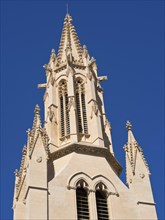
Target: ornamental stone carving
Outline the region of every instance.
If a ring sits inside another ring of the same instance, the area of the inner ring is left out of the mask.
[[[99,109],[98,111],[98,106],[97,102],[93,102],[92,108],[91,111],[91,120],[93,118],[93,114],[97,116],[98,116],[98,113]]]
[[[42,161],[42,157],[40,157],[42,156],[38,157],[36,161],[39,163],[43,162]]]
[[[48,76],[52,71],[52,68],[51,70],[50,65],[46,64],[44,64],[43,67],[45,70],[47,78]]]
[[[75,102],[74,97],[70,97],[69,100],[67,108],[69,112],[70,111],[72,107],[75,111]]]
[[[141,173],[139,175],[141,179],[142,177],[142,180],[145,176],[145,174]]]
[[[49,119],[50,122],[54,122],[57,123],[57,118],[56,120],[54,109],[53,111],[52,106],[49,106],[48,109],[47,115],[47,119]],[[46,120],[46,121],[47,121],[48,120]]]

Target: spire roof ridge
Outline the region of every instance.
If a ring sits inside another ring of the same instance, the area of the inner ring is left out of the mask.
[[[34,116],[33,125],[31,131],[29,131],[31,137],[30,140],[31,138],[30,142],[33,143],[34,140],[36,135],[36,130],[39,128],[41,128],[41,122],[40,113],[40,109],[38,104],[36,104],[34,111]]]
[[[81,45],[77,34],[75,28],[72,24],[72,17],[71,17],[68,12],[65,17],[64,22],[61,38],[59,46],[58,54],[57,56],[58,64],[62,63],[66,61],[66,49],[70,49],[73,57],[75,61],[76,60],[78,61],[82,60],[82,47]]]
[[[130,121],[128,120],[127,119],[126,126],[126,127],[128,131],[128,144],[132,144],[137,143],[137,142],[132,131],[132,125]]]

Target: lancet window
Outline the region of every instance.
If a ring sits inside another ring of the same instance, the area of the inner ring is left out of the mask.
[[[77,111],[78,127],[78,131],[79,133],[83,133],[88,134],[87,116],[86,110],[85,93],[85,89],[83,80],[80,78],[79,77],[76,81],[76,103]]]
[[[63,137],[70,134],[70,123],[68,107],[68,96],[67,85],[66,80],[64,80],[59,83],[59,93],[60,115],[60,132],[61,137]]]
[[[87,185],[85,181],[81,180],[77,183],[76,195],[77,209],[77,219],[80,220],[88,220],[89,218],[89,209],[88,200]]]
[[[104,184],[100,183],[96,186],[96,200],[97,214],[98,220],[109,220],[108,208],[107,201],[107,195],[106,186]]]

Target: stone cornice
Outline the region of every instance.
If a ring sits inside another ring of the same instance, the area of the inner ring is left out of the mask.
[[[50,157],[53,160],[55,160],[69,154],[73,152],[77,153],[84,154],[92,155],[106,158],[106,159],[116,174],[119,176],[122,170],[122,168],[118,162],[115,158],[110,152],[108,149],[95,146],[91,146],[89,143],[89,145],[80,143],[74,143],[67,146],[61,148],[51,154]]]

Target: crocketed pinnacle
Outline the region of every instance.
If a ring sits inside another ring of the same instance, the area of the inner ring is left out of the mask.
[[[129,130],[133,129],[132,128],[132,123],[131,125],[130,121],[127,120],[126,124],[126,128]]]
[[[61,38],[60,44],[57,57],[58,65],[66,61],[66,51],[69,50],[70,50],[73,58],[73,61],[78,62],[82,62],[82,48],[76,32],[74,27],[72,24],[72,17],[67,13],[65,17],[64,22]]]
[[[55,49],[52,49],[51,52],[49,63],[52,62],[54,63],[56,59]]]
[[[34,112],[36,114],[40,114],[40,109],[38,104],[36,104]]]
[[[128,137],[127,148],[126,146],[127,150],[127,153],[129,157],[130,162],[132,167],[134,167],[135,163],[135,159],[136,145],[137,143],[132,131],[132,123],[131,125],[130,121],[127,120],[126,125],[126,127],[128,131]]]
[[[136,140],[132,131],[132,124],[128,121],[127,120],[126,127],[128,131],[128,141],[126,145],[124,146],[124,150],[125,149],[128,160],[132,169],[133,174],[135,171],[135,167],[137,163],[137,154],[140,154],[141,157],[148,171],[149,171],[149,168],[147,163],[144,157],[142,148],[139,146]]]
[[[33,127],[32,125],[31,135],[33,136],[35,133],[36,129],[41,127],[41,123],[40,112],[40,110],[38,103],[35,107],[34,114]]]
[[[126,125],[126,127],[128,131],[128,145],[132,145],[136,143],[136,140],[133,134],[132,130],[132,126],[131,122],[127,120]]]

